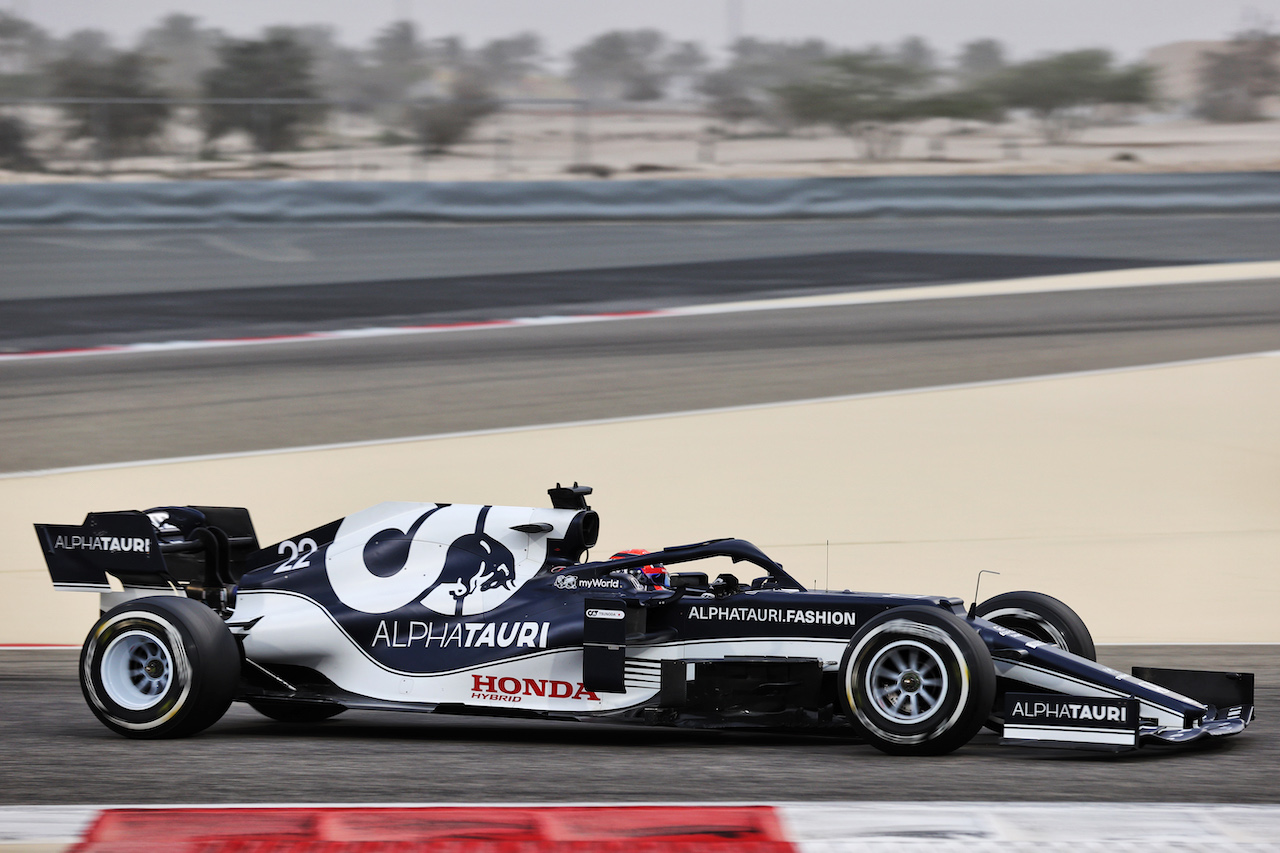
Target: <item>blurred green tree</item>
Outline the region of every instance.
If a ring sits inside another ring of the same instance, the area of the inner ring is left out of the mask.
[[[54,42],[51,36],[38,26],[7,11],[0,10],[0,96],[33,97],[46,93],[45,79],[41,72],[43,67],[50,59]]]
[[[339,101],[360,101],[365,96],[362,87],[367,69],[360,51],[338,43],[336,29],[328,25],[312,24],[297,26],[272,26],[263,31],[263,38],[282,37],[302,46],[311,57],[309,72],[313,91],[321,98]]]
[[[15,116],[0,116],[0,169],[15,171],[43,171],[43,164],[29,150],[27,130],[23,122]]]
[[[1004,46],[999,41],[992,39],[979,39],[963,45],[955,66],[955,78],[961,86],[971,87],[986,81],[1003,70],[1007,64]]]
[[[692,40],[675,43],[663,58],[662,62],[667,80],[667,96],[688,97],[696,92],[710,60],[700,45]]]
[[[1212,121],[1225,122],[1254,121],[1262,118],[1261,103],[1266,96],[1280,94],[1280,66],[1276,63],[1280,55],[1280,36],[1262,25],[1237,33],[1225,51],[1206,53],[1200,73],[1200,91],[1197,108],[1199,114]]]
[[[113,99],[159,99],[169,94],[152,84],[152,61],[138,52],[123,52],[99,61],[76,52],[54,62],[48,67],[51,93],[58,97],[81,99],[100,99],[100,103],[75,103],[63,105],[62,109],[71,121],[68,133],[71,138],[95,137],[100,147],[98,155],[104,158],[120,154],[136,154],[149,150],[155,136],[162,132],[171,113],[171,106],[163,103],[109,102]]]
[[[417,118],[418,130],[426,154],[437,154],[446,152],[454,145],[462,141],[478,122],[499,109],[499,104],[491,95],[481,76],[477,73],[463,73],[456,77],[449,97],[428,102],[417,108]]]
[[[223,37],[218,30],[200,27],[198,17],[176,13],[165,16],[158,24],[143,32],[137,44],[137,52],[151,60],[154,75],[159,87],[177,97],[191,98],[200,95],[202,74],[217,64],[216,49]]]
[[[80,29],[53,43],[51,60],[73,59],[82,62],[101,65],[106,63],[116,55],[117,51],[112,45],[110,35],[103,31],[94,29]]]
[[[1052,144],[1064,142],[1087,121],[1086,110],[1105,104],[1147,104],[1154,99],[1151,68],[1142,64],[1115,68],[1112,53],[1101,48],[1066,52],[1010,66],[985,84],[985,89],[1009,107],[1029,110],[1039,122],[1046,141]]]
[[[896,49],[894,58],[903,65],[917,69],[922,72],[930,74],[936,71],[938,66],[937,53],[928,43],[925,39],[919,36],[909,36],[901,41]]]
[[[368,61],[362,91],[369,100],[396,101],[409,97],[412,89],[430,77],[433,67],[428,46],[421,40],[416,26],[412,21],[402,20],[390,24],[376,35],[368,52]]]
[[[670,74],[667,62],[672,48],[666,36],[654,29],[618,30],[603,33],[570,53],[570,79],[578,89],[589,97],[602,98],[618,98],[634,101],[646,101],[661,99]]]
[[[706,74],[698,84],[698,91],[707,98],[707,110],[713,115],[735,128],[744,121],[762,117],[765,113],[765,108],[758,96],[754,96],[743,78],[727,69]]]
[[[798,124],[825,124],[847,134],[859,144],[866,159],[883,159],[897,155],[904,134],[899,125],[904,122],[937,117],[988,119],[998,113],[998,103],[982,93],[964,90],[936,91],[931,84],[938,73],[917,62],[908,63],[877,50],[843,53],[824,62],[825,73],[814,79],[779,87],[776,92],[784,108]]]
[[[312,76],[312,56],[309,50],[291,35],[276,31],[259,40],[228,40],[217,48],[219,65],[205,72],[202,79],[204,97],[212,99],[259,99],[310,100],[318,97]],[[278,151],[296,147],[306,127],[322,120],[327,110],[324,104],[304,103],[260,104],[205,104],[201,110],[206,136],[211,141],[235,130],[246,131],[259,151]]]
[[[712,114],[734,126],[751,119],[761,120],[779,130],[788,131],[793,124],[791,117],[780,107],[776,89],[809,80],[823,73],[823,64],[833,53],[823,41],[814,39],[801,42],[769,41],[744,37],[733,44],[731,61],[724,68],[704,74],[697,88],[708,99],[707,108]]]
[[[492,40],[475,51],[473,65],[487,87],[494,89],[513,89],[528,77],[542,69],[544,50],[540,36],[531,32],[524,32],[511,37]]]

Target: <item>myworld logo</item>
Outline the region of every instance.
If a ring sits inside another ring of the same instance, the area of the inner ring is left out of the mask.
[[[556,578],[554,585],[557,589],[568,590],[615,589],[623,588],[623,582],[616,578],[582,578],[572,575],[561,575]]]

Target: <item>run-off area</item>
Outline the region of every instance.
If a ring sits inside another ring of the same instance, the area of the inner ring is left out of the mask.
[[[0,503],[9,521],[0,531],[0,543],[11,558],[0,573],[0,643],[79,643],[97,611],[95,596],[52,591],[29,523],[77,523],[88,512],[178,504],[249,506],[261,541],[276,541],[389,499],[541,506],[549,485],[576,480],[596,488],[590,502],[603,519],[599,554],[734,536],[751,539],[809,587],[972,597],[980,569],[1000,573],[983,576],[981,598],[1019,588],[1046,592],[1074,606],[1099,642],[1278,642],[1280,630],[1271,605],[1280,595],[1273,555],[1280,552],[1280,357],[1266,354],[1175,365],[649,418],[0,479]]]

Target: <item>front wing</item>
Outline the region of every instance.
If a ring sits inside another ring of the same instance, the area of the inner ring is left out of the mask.
[[[1006,689],[1003,707],[1003,743],[1014,745],[1123,750],[1150,744],[1182,745],[1241,733],[1254,719],[1254,675],[1246,672],[1215,672],[1137,667],[1129,675],[979,618],[973,622],[991,652],[996,671]]]

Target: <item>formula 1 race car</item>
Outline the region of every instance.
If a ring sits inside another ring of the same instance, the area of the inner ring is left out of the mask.
[[[579,560],[597,541],[600,519],[585,501],[592,489],[575,485],[550,489],[552,509],[386,502],[261,549],[246,509],[191,506],[90,514],[81,526],[35,525],[50,573],[57,588],[100,591],[105,611],[84,642],[78,673],[89,708],[111,731],[139,739],[196,734],[220,719],[232,701],[243,701],[270,718],[290,722],[317,722],[352,708],[583,720],[605,718],[654,725],[852,730],[881,751],[899,754],[943,754],[963,746],[986,724],[1011,744],[1125,750],[1148,744],[1177,744],[1240,733],[1253,720],[1253,674],[1137,668],[1131,676],[1097,664],[1089,630],[1063,602],[1037,592],[1007,592],[966,611],[960,598],[807,590],[778,564],[744,539],[722,539],[587,562]],[[690,562],[717,559],[738,574],[674,570]],[[113,592],[107,572],[123,587]]]

